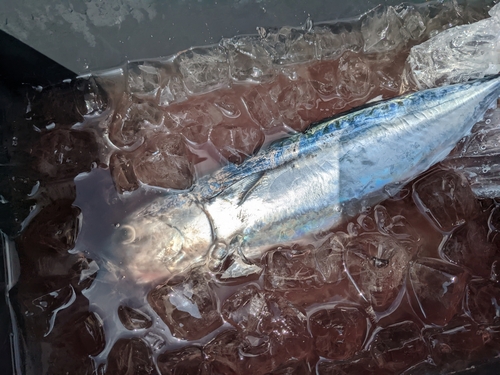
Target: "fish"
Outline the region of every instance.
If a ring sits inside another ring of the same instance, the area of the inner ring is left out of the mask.
[[[312,242],[357,213],[363,207],[374,205],[398,191],[403,185],[445,158],[459,141],[470,132],[472,128],[496,102],[500,94],[500,77],[496,75],[469,82],[420,91],[392,99],[375,103],[314,124],[307,130],[274,142],[240,164],[228,164],[211,174],[201,177],[189,191],[166,193],[126,217],[113,235],[112,247],[118,249],[131,276],[138,282],[150,282],[159,278],[173,277],[197,265],[222,273],[220,277],[228,279],[243,276],[259,271],[258,261],[266,251],[279,246],[302,246]],[[232,259],[228,268],[221,267],[228,259]]]

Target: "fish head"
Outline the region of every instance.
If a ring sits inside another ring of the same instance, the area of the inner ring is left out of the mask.
[[[141,283],[151,282],[160,279],[167,279],[203,261],[213,241],[212,228],[210,221],[203,209],[197,202],[186,195],[171,195],[164,197],[158,198],[147,206],[140,209],[128,216],[116,229],[112,237],[112,251],[123,260],[121,267],[125,275],[132,277],[134,281]]]

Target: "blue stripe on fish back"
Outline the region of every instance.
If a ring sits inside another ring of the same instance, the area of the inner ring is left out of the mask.
[[[238,181],[253,174],[257,174],[283,165],[297,157],[313,153],[333,141],[337,141],[340,135],[347,136],[359,128],[365,129],[417,111],[419,112],[433,107],[441,103],[443,98],[450,94],[466,89],[472,85],[479,85],[490,77],[470,83],[453,85],[414,93],[371,105],[363,109],[338,116],[313,125],[304,133],[299,133],[272,143],[265,149],[245,161],[241,165],[228,164],[212,175],[201,178],[193,189],[193,193],[197,195],[202,199],[208,199],[217,195]]]

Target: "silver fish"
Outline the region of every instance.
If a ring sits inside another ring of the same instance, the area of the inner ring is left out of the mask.
[[[140,282],[176,274],[200,262],[216,269],[228,255],[239,258],[232,269],[226,270],[225,277],[240,276],[252,271],[252,261],[261,257],[264,252],[279,245],[310,243],[318,234],[339,224],[348,217],[354,215],[361,204],[372,205],[386,198],[401,186],[446,157],[458,141],[469,133],[472,127],[496,101],[500,94],[500,76],[495,76],[468,83],[427,90],[386,101],[316,124],[306,131],[273,143],[267,148],[239,165],[229,164],[211,175],[201,178],[190,191],[161,197],[127,217],[114,236],[113,244],[125,258],[124,262],[135,279]]]

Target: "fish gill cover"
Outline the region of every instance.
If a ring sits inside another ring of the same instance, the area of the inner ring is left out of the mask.
[[[319,234],[308,244],[275,247],[251,262],[239,253],[239,242],[217,242],[205,264],[168,277],[152,261],[146,282],[136,279],[131,271],[141,261],[126,262],[126,246],[116,246],[117,236],[122,244],[133,243],[140,229],[124,219],[130,213],[143,212],[151,246],[183,246],[176,227],[155,218],[158,198],[187,193],[201,178],[225,165],[239,165],[275,139],[307,128],[310,124],[378,99],[387,99],[425,87],[458,82],[497,72],[498,54],[490,54],[490,47],[498,49],[498,7],[481,6],[451,2],[434,2],[417,6],[380,7],[353,20],[315,24],[309,19],[303,27],[259,28],[259,34],[223,39],[218,45],[192,48],[167,58],[130,62],[112,71],[100,72],[52,87],[32,89],[27,97],[26,126],[33,130],[25,138],[14,134],[8,147],[14,159],[26,163],[26,173],[3,182],[2,201],[14,205],[19,231],[6,238],[11,272],[9,298],[20,333],[17,339],[18,368],[25,374],[180,374],[331,374],[364,373],[383,374],[452,372],[495,357],[500,351],[498,274],[500,217],[498,204],[499,110],[490,110],[467,137],[460,141],[447,159],[403,186],[387,186],[388,199],[376,205],[352,207],[348,221]],[[179,220],[200,208],[195,204],[169,219]],[[226,270],[251,270],[241,277],[221,277]],[[148,246],[144,245],[136,255],[149,260]]]

